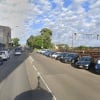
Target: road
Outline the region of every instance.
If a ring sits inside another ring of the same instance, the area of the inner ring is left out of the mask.
[[[12,54],[9,60],[4,62],[4,64],[0,66],[0,100],[19,100],[17,99],[18,97],[16,96],[20,95],[23,91],[26,91],[31,90],[30,84],[28,80],[28,77],[26,73],[25,66],[25,62],[24,60],[28,57],[26,56],[28,55],[24,54],[20,56],[16,56],[16,57],[13,55]],[[27,96],[31,98],[31,93],[27,95]],[[26,100],[25,98],[24,100]]]
[[[34,70],[35,70],[40,73],[41,73],[42,76],[48,85],[48,86],[55,96],[57,100],[100,100],[100,76],[83,69],[78,69],[73,67],[69,64],[65,64],[50,58],[44,56],[36,53],[32,54],[31,56],[33,60],[33,65],[35,66]]]
[[[53,100],[52,97],[52,96],[45,87],[44,83],[42,86],[43,87],[45,88],[41,88],[38,86],[37,73],[33,70],[32,65],[32,63],[30,59],[29,60],[28,52],[23,52],[22,55],[18,56],[14,56],[12,51],[10,59],[7,61],[5,61],[3,65],[0,65],[0,100]]]
[[[65,64],[55,60],[36,53],[29,53],[25,52],[22,55],[18,56],[14,56],[13,54],[9,60],[4,62],[4,64],[0,66],[0,100],[99,100],[100,98],[100,94],[99,96],[100,90],[100,85],[99,87],[100,81],[100,76],[92,73],[86,70],[78,69],[73,67],[69,64]],[[38,81],[37,79],[38,76]]]

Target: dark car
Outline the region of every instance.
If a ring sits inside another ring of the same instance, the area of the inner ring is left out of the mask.
[[[68,52],[63,52],[59,54],[56,58],[56,60],[58,60],[62,61],[63,58],[67,55],[68,55]]]
[[[79,55],[76,53],[70,53],[64,57],[62,61],[62,62],[67,63],[74,63],[78,61]]]
[[[100,75],[100,59],[99,57],[96,61],[95,68],[96,73],[99,73]]]
[[[83,56],[79,59],[80,60],[75,63],[75,67],[80,68],[89,69],[93,61],[93,58],[90,56]]]
[[[47,51],[42,54],[48,57],[51,57],[52,54],[56,52],[53,51]]]
[[[0,65],[4,64],[3,63],[3,59],[4,58],[0,57]]]

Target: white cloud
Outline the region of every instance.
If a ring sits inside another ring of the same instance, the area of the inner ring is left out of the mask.
[[[25,39],[29,37],[30,34],[37,35],[35,34],[39,34],[40,30],[44,27],[46,27],[50,28],[53,32],[53,41],[61,43],[68,43],[71,45],[72,34],[76,32],[85,34],[86,33],[99,33],[100,31],[100,22],[99,24],[100,18],[100,13],[99,15],[100,9],[100,1],[98,0],[92,0],[88,1],[90,9],[86,12],[84,8],[80,5],[83,3],[88,0],[73,0],[71,4],[67,7],[66,8],[63,6],[64,2],[63,0],[53,0],[52,2],[56,5],[53,10],[53,6],[50,0],[41,0],[35,1],[37,0],[30,0],[33,2],[29,3],[28,0],[2,0],[0,3],[0,21],[1,25],[7,25],[13,28],[12,36],[14,37],[18,36],[17,37],[21,38],[25,36],[26,36]],[[93,42],[94,40],[91,43],[91,45],[96,45],[96,42]],[[32,27],[36,24],[41,24],[38,26]],[[86,43],[81,41],[80,40],[80,44],[81,42],[84,44]],[[77,40],[75,44],[78,43],[78,40]],[[15,26],[19,26],[20,27],[15,27]],[[80,36],[81,38],[82,40],[82,36]]]
[[[88,0],[74,0],[74,2],[79,3],[81,3]]]

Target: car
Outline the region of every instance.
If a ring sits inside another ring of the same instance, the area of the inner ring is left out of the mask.
[[[56,52],[52,54],[51,57],[52,58],[56,59],[60,54],[62,52]]]
[[[56,60],[62,61],[63,58],[67,55],[68,55],[68,52],[61,52],[56,58]]]
[[[73,64],[77,62],[79,57],[78,53],[67,53],[69,54],[65,56],[62,60],[62,62],[67,63],[72,63]]]
[[[47,49],[40,49],[42,50],[38,50],[38,54],[39,53],[44,55],[45,52],[50,51]]]
[[[46,57],[51,57],[53,53],[54,54],[56,52],[52,51],[49,50],[47,51],[42,55],[48,56]]]
[[[0,58],[0,65],[4,64],[3,63],[3,60],[1,56]]]
[[[20,48],[16,48],[14,53],[15,57],[17,55],[21,55],[22,54],[22,50]]]
[[[95,72],[99,74],[100,74],[100,58],[97,58],[95,66]]]
[[[9,51],[5,50],[1,50],[3,51],[0,51],[0,58],[1,56],[3,60],[8,60],[10,57]]]
[[[75,67],[80,68],[89,69],[91,65],[93,62],[93,58],[90,56],[83,56],[75,63]]]

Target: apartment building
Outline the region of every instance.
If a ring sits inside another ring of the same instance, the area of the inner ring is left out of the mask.
[[[0,26],[0,48],[9,48],[11,44],[11,28],[6,26]]]

